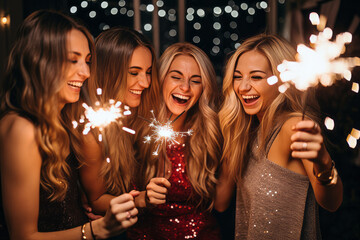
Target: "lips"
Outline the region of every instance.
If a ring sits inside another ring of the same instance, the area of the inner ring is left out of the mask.
[[[245,103],[250,105],[256,103],[260,96],[258,95],[242,95],[242,97]]]
[[[74,81],[67,82],[68,85],[75,88],[79,88],[80,90],[81,86],[82,88],[83,82],[75,81]]]
[[[191,97],[190,96],[186,96],[181,94],[174,93],[173,95],[172,93],[172,97],[175,102],[179,104],[185,104],[189,101]]]
[[[133,94],[137,95],[141,95],[142,94],[142,90],[134,90],[130,89],[129,91]]]

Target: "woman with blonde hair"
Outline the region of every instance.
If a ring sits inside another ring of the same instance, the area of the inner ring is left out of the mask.
[[[115,27],[101,33],[95,40],[96,52],[96,68],[90,79],[87,90],[89,95],[86,103],[93,106],[96,101],[107,103],[111,99],[119,101],[130,107],[132,114],[121,119],[122,123],[112,123],[105,127],[102,133],[104,139],[102,143],[97,140],[97,133],[93,130],[79,141],[74,143],[79,158],[83,164],[80,169],[81,182],[87,196],[92,212],[99,215],[104,215],[111,199],[118,195],[133,190],[132,179],[136,166],[135,153],[133,145],[137,136],[141,136],[142,128],[146,123],[136,116],[140,115],[147,118],[150,113],[150,108],[156,103],[158,88],[156,60],[152,45],[141,33],[131,29],[120,27]],[[136,131],[136,137],[122,130],[123,125]],[[96,96],[98,87],[102,89],[102,96]],[[80,102],[77,107],[82,108]]]
[[[342,201],[342,184],[334,165],[324,145],[317,116],[310,110],[306,111],[305,119],[302,118],[302,93],[291,84],[285,93],[278,92],[281,81],[272,86],[267,83],[267,78],[274,75],[279,77],[277,66],[284,60],[294,60],[295,50],[285,40],[273,35],[259,35],[245,40],[227,62],[223,86],[224,102],[219,113],[220,124],[224,139],[221,172],[215,202],[215,208],[219,211],[223,211],[228,207],[236,184],[237,185],[235,239],[321,239],[318,219],[317,204],[330,211],[335,211],[340,205]]]
[[[216,182],[215,174],[220,156],[221,138],[217,117],[217,109],[218,97],[215,72],[209,59],[201,49],[189,43],[176,43],[167,48],[160,58],[159,71],[163,100],[160,104],[157,119],[161,122],[173,121],[172,126],[175,131],[184,132],[192,128],[192,135],[185,137],[177,137],[175,144],[164,146],[163,151],[159,151],[159,156],[152,155],[158,145],[145,143],[140,146],[138,158],[142,161],[142,165],[137,183],[139,190],[147,189],[139,202],[139,206],[148,206],[137,225],[128,230],[128,239],[184,239],[188,238],[211,239],[220,239],[219,230],[216,221],[210,212],[213,206]]]
[[[134,205],[133,197],[128,193],[113,199],[105,216],[92,222],[88,220],[81,207],[77,182],[77,162],[70,146],[69,132],[66,121],[71,107],[71,103],[78,101],[82,84],[89,78],[91,57],[94,52],[94,44],[92,38],[87,29],[69,17],[57,12],[41,10],[33,13],[25,19],[19,30],[17,39],[10,54],[5,79],[1,82],[0,99],[0,140],[2,144],[0,149],[1,191],[0,234],[1,239],[96,239],[103,239],[118,234],[136,222],[136,218],[127,218],[128,212],[135,216],[138,212]]]

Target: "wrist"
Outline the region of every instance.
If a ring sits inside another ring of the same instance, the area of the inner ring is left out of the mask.
[[[92,221],[92,225],[93,233],[95,237],[97,240],[102,239],[106,239],[110,237],[110,235],[109,231],[106,227],[106,225],[104,221],[104,218],[102,218]]]
[[[337,171],[335,167],[335,163],[333,160],[331,163],[331,167],[326,169],[322,171],[316,172],[314,167],[313,169],[313,173],[317,181],[322,185],[326,185],[326,186],[330,185],[334,185],[337,183],[337,179],[338,175]]]
[[[136,196],[134,200],[135,202],[135,206],[138,208],[145,208],[146,206],[146,191],[141,191],[139,195],[137,197]]]

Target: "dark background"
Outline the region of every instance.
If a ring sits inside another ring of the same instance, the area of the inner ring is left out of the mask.
[[[329,140],[328,149],[335,162],[344,185],[344,198],[342,206],[333,214],[320,209],[320,217],[323,239],[360,239],[360,169],[359,140],[356,149],[351,149],[346,142],[346,138],[353,128],[360,130],[359,94],[351,91],[352,82],[360,83],[360,67],[353,69],[352,81],[340,80],[330,87],[322,87],[316,92],[324,118],[328,116],[335,120],[335,127],[332,131],[324,130],[324,134]],[[186,0],[185,5],[185,40],[198,46],[208,54],[212,61],[216,70],[219,84],[221,84],[224,64],[228,55],[236,49],[238,43],[250,36],[264,32],[269,32],[268,16],[272,9],[268,8],[271,0],[243,0],[239,1],[209,0]],[[106,0],[4,0],[0,0],[0,17],[10,16],[10,24],[0,24],[0,76],[2,77],[7,57],[16,35],[16,30],[26,16],[38,9],[53,9],[62,11],[73,17],[78,18],[88,27],[94,37],[107,28],[119,25],[133,27],[134,21],[133,0]],[[276,0],[277,34],[286,35],[286,16],[295,9],[299,10],[304,17],[302,28],[304,32],[304,39],[308,39],[311,33],[316,33],[316,29],[308,22],[307,17],[311,11],[319,12],[322,5],[332,1],[310,0]],[[178,12],[178,1],[163,0],[158,2],[158,9],[163,14],[160,18],[160,54],[171,44],[179,41]],[[334,35],[347,31],[354,18],[359,18],[360,0],[340,0],[335,23],[333,27]],[[140,0],[141,18],[141,30],[149,39],[153,39],[153,29],[147,31],[145,27],[152,23],[151,0]],[[234,204],[228,211],[222,214],[217,214],[223,227],[225,238],[230,240],[233,235]],[[345,56],[360,56],[360,27],[358,26],[353,35],[353,42],[348,46]],[[197,13],[199,9],[204,11],[205,17]],[[221,28],[216,27],[220,22]],[[89,17],[95,13],[96,17]],[[221,12],[216,11],[218,6]],[[293,43],[298,42],[292,39]]]

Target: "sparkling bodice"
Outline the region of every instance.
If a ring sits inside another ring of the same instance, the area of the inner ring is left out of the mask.
[[[158,205],[157,207],[149,209],[140,217],[138,223],[132,228],[128,230],[128,239],[170,239],[174,240],[181,239],[220,239],[220,234],[218,226],[214,217],[208,212],[198,212],[196,206],[196,202],[190,200],[193,189],[186,175],[186,167],[185,144],[173,145],[167,148],[167,156],[171,163],[171,174],[169,179],[171,186],[168,190],[167,200],[165,204]]]

